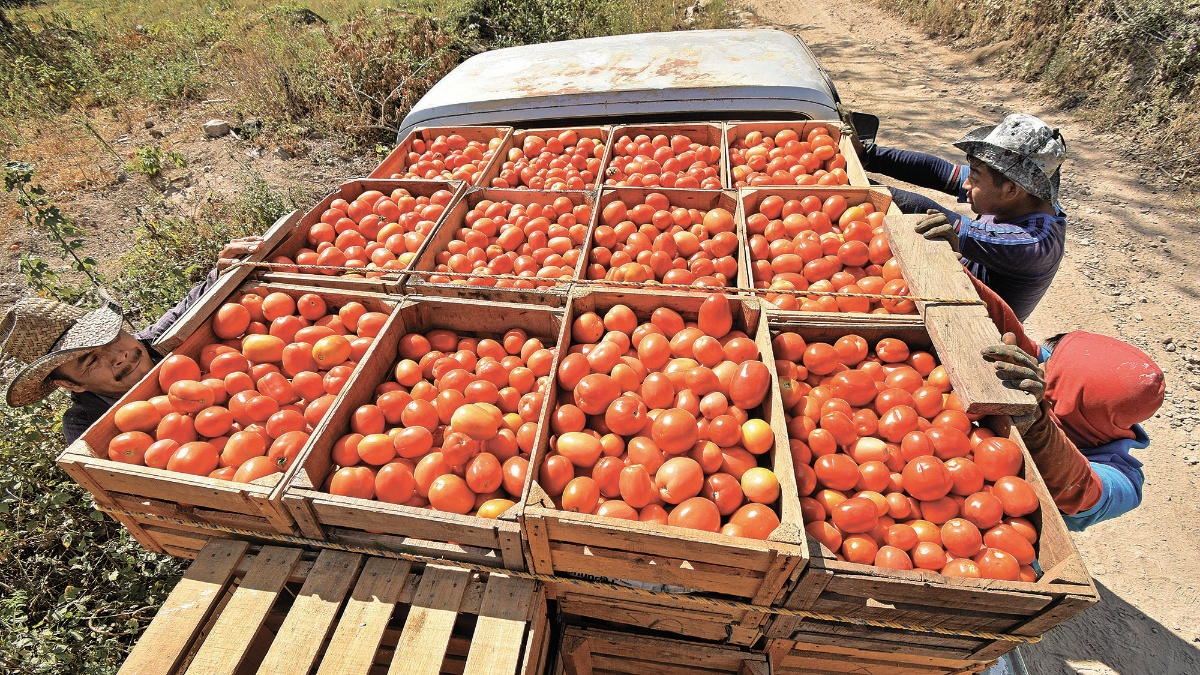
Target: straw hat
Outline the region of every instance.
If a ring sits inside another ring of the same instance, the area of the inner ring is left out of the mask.
[[[24,298],[17,302],[0,320],[0,369],[8,383],[3,396],[10,407],[22,406],[41,400],[54,391],[55,385],[47,379],[56,368],[83,352],[108,344],[117,338],[123,325],[123,310],[118,304],[102,297],[103,304],[100,308],[90,311],[52,300],[40,298]]]
[[[1026,191],[1052,204],[1059,210],[1058,195],[1060,183],[1060,167],[1066,156],[1066,144],[1060,133],[1035,116],[1024,114],[1010,114],[996,127],[982,127],[969,132],[953,145],[959,149],[987,164]]]

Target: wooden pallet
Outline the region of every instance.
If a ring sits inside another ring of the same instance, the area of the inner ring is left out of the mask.
[[[624,136],[634,137],[644,134],[652,138],[658,135],[672,136],[681,135],[690,138],[693,142],[717,147],[720,154],[719,167],[722,189],[732,188],[730,169],[726,150],[729,140],[728,132],[722,123],[714,122],[712,123],[662,124],[618,126],[612,129],[610,138],[613,145]],[[608,159],[602,168],[602,175],[607,171],[608,165],[615,156],[615,150],[610,150],[607,154]],[[598,181],[603,184],[603,176]],[[604,185],[607,189],[613,186]]]
[[[566,131],[576,131],[581,138],[585,137],[599,140],[605,146],[605,150],[600,159],[601,170],[598,174],[592,188],[584,188],[588,192],[596,192],[603,183],[603,170],[607,165],[612,152],[612,126],[568,127],[529,129],[518,129],[513,132],[502,147],[496,174],[498,176],[504,165],[508,161],[507,154],[511,148],[522,148],[524,140],[528,135],[536,135],[546,138],[558,135]],[[530,190],[523,186],[510,188],[517,190]]]
[[[296,548],[265,546],[252,550],[245,542],[211,541],[204,547],[131,652],[120,671],[121,675],[234,674],[403,675],[538,675],[543,671],[549,636],[545,596],[536,582],[499,575],[478,575],[463,569],[433,565],[417,566],[399,560],[328,550],[316,554]]]
[[[547,397],[526,488],[524,522],[532,571],[566,578],[599,576],[609,580],[626,580],[641,584],[663,584],[770,606],[785,590],[789,579],[803,567],[808,556],[784,422],[776,412],[782,404],[765,404],[762,410],[749,412],[766,420],[775,431],[777,446],[767,456],[780,481],[782,496],[775,505],[782,523],[768,542],[558,510],[537,481],[538,470],[549,451],[550,427],[548,421],[557,401],[556,387]],[[562,613],[673,632],[690,636],[748,644],[758,639],[766,614],[704,608],[664,598],[654,599],[614,590],[585,589],[562,582],[552,589]],[[626,304],[644,322],[658,306],[671,307],[688,320],[694,320],[704,296],[689,294],[646,294],[599,291],[574,291],[563,324],[559,355],[567,354],[573,317],[590,310],[602,315],[615,304]],[[754,337],[762,354],[770,354],[770,345],[759,303],[754,299],[733,298],[734,326]],[[763,359],[774,378],[773,360]],[[779,397],[773,386],[772,401]]]
[[[736,141],[745,137],[750,131],[758,131],[773,136],[781,131],[788,130],[795,131],[801,139],[805,139],[812,128],[819,127],[826,127],[834,141],[838,144],[839,151],[845,158],[847,164],[845,168],[851,187],[865,187],[871,185],[852,143],[850,128],[839,120],[817,121],[797,121],[768,121],[726,122],[725,127],[727,142],[725,150],[727,164],[732,175],[733,166],[728,147]],[[732,181],[729,185],[733,187]]]
[[[736,193],[729,190],[706,190],[673,188],[605,187],[601,192],[596,204],[592,231],[600,222],[600,215],[606,206],[615,201],[621,201],[630,206],[643,203],[647,195],[657,192],[666,196],[671,206],[708,211],[715,208],[724,208],[736,217],[737,205]],[[746,258],[739,245],[738,254],[738,276],[725,287],[730,293],[739,288],[751,288],[744,283],[749,279]],[[612,288],[634,293],[642,292],[652,296],[662,295],[663,291],[656,283],[646,283],[634,286],[613,286]],[[712,293],[712,288],[695,287],[694,291],[673,288],[672,293]],[[590,231],[584,252],[585,267],[591,256],[593,243]],[[585,285],[589,288],[603,288],[603,284],[597,280]]]
[[[1019,434],[1006,415],[984,418],[987,427],[1019,444],[1025,457],[1023,476],[1034,488],[1042,505],[1039,510],[1028,517],[1040,530],[1037,562],[1044,574],[1036,583],[954,578],[921,571],[898,571],[838,561],[830,551],[810,539],[812,559],[783,603],[783,607],[861,618],[900,622],[917,626],[1039,636],[1099,601],[1099,596],[1070,537],[1068,530]],[[1017,642],[921,633],[804,620],[778,615],[767,630],[767,637],[816,644],[855,648],[874,653],[896,653],[986,663],[1017,646]],[[899,338],[916,348],[938,350],[925,330],[908,326],[866,326],[852,330],[826,322],[797,320],[792,314],[785,323],[776,316],[770,317],[772,336],[780,330],[794,331],[809,341],[829,341],[852,332],[864,337],[870,345],[885,337]],[[980,382],[980,389],[1005,391],[993,374],[991,382]]]
[[[313,434],[313,443],[297,460],[299,470],[283,492],[282,503],[303,534],[312,538],[399,550],[514,569],[524,569],[525,561],[518,518],[520,504],[496,520],[330,494],[319,488],[334,467],[330,453],[336,441],[349,431],[351,415],[359,406],[372,402],[376,386],[391,378],[400,339],[407,333],[442,328],[467,336],[500,338],[509,328],[519,326],[548,345],[555,344],[562,327],[562,311],[531,305],[481,304],[477,301],[445,298],[418,298],[410,296],[400,307],[344,390],[345,394],[333,405],[323,425]]]
[[[512,127],[502,126],[497,127],[487,126],[463,126],[461,127],[419,127],[410,132],[409,136],[392,150],[389,154],[368,177],[375,179],[391,179],[394,174],[402,174],[408,166],[407,155],[411,151],[413,139],[419,139],[429,142],[440,135],[458,134],[470,141],[479,141],[486,144],[494,139],[501,138],[501,143],[484,169],[476,186],[487,186],[491,184],[491,179],[498,175],[500,166],[504,162],[502,153],[512,132]]]
[[[147,400],[162,394],[156,366],[75,442],[58,457],[58,463],[73,479],[88,490],[102,507],[185,521],[272,534],[295,534],[299,532],[292,518],[280,503],[282,486],[301,469],[297,461],[286,472],[273,474],[247,484],[108,460],[108,443],[120,432],[115,423],[116,411],[127,402]],[[192,536],[221,536],[215,532],[151,518],[116,516],[143,545],[154,551],[184,555],[195,550],[180,546],[170,538],[179,532],[187,532]],[[363,303],[368,310],[392,313],[398,303],[388,297],[339,291],[250,281],[242,285],[233,294],[283,292],[295,297],[311,292],[320,295],[332,309],[353,300]],[[208,319],[173,352],[197,358],[204,346],[218,342]],[[210,313],[219,306],[219,302],[211,305]],[[315,429],[310,445],[318,435]]]
[[[581,191],[542,191],[506,189],[475,189],[466,192],[451,208],[441,226],[434,232],[423,251],[412,266],[413,270],[429,272],[436,268],[436,258],[456,237],[458,230],[464,226],[467,213],[482,201],[506,201],[516,204],[549,204],[561,197],[567,197],[576,206],[588,204],[594,213],[582,246],[580,257],[573,279],[562,281],[553,286],[534,289],[518,289],[471,285],[466,283],[430,283],[425,276],[406,275],[402,292],[425,296],[466,298],[489,302],[535,304],[556,307],[564,306],[572,280],[580,277],[587,266],[586,251],[590,250],[592,233],[598,212],[594,193]]]
[[[280,256],[285,256],[294,260],[300,249],[311,248],[307,238],[310,227],[319,222],[323,214],[334,200],[339,198],[351,202],[364,192],[374,189],[389,195],[395,189],[402,188],[414,195],[427,197],[439,191],[450,191],[455,196],[436,223],[435,227],[417,252],[418,257],[436,233],[457,200],[466,189],[466,184],[460,181],[399,180],[393,179],[359,179],[345,182],[308,211],[284,240],[274,247],[267,260]],[[283,272],[268,268],[257,276],[272,282],[337,288],[366,293],[399,293],[403,270],[390,270],[371,277],[361,274],[325,274],[318,272]]]
[[[918,302],[917,308],[925,323],[931,341],[946,367],[952,384],[967,412],[976,414],[1028,415],[1033,413],[1038,404],[1031,394],[1013,388],[997,388],[993,366],[979,357],[982,348],[1000,343],[1000,334],[983,305],[968,305]],[[912,229],[923,215],[901,215],[885,218],[884,229],[913,297],[930,297],[978,301],[979,297],[958,258],[946,242],[927,240]]]
[[[767,675],[772,672],[765,655],[734,647],[599,629],[568,626],[564,630],[558,659],[549,673],[553,675]]]

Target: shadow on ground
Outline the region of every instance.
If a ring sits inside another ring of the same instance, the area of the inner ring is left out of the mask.
[[[1041,643],[1021,647],[1021,651],[1030,675],[1174,675],[1194,675],[1200,672],[1200,643],[1188,643],[1097,582],[1096,586],[1102,599],[1099,604],[1046,634]]]

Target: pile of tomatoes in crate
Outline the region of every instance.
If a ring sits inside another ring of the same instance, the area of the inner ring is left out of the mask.
[[[337,467],[323,487],[333,494],[495,519],[520,498],[537,429],[537,422],[556,350],[516,327],[501,336],[461,336],[444,328],[404,335],[400,340],[391,379],[376,387],[374,402],[359,407],[353,412],[350,431],[336,442],[331,455]]]
[[[592,190],[600,172],[605,146],[598,136],[586,136],[574,130],[565,130],[555,135],[530,133],[524,136],[519,147],[511,148],[498,176],[491,181],[491,186],[497,188],[527,188],[537,190]]]
[[[389,177],[395,179],[423,179],[462,180],[471,184],[477,184],[495,153],[502,143],[502,137],[491,138],[487,141],[469,140],[459,134],[453,134],[439,135],[428,141],[418,136],[414,137],[408,152],[405,156],[402,170],[394,173]]]
[[[574,279],[592,215],[591,207],[586,203],[576,204],[567,196],[559,196],[549,204],[482,200],[467,212],[463,225],[444,249],[435,254],[435,272],[470,273],[471,278],[434,274],[428,280],[433,283],[456,283],[503,288],[531,288],[554,285],[554,279]],[[497,275],[516,275],[524,279],[491,279]]]
[[[833,186],[850,184],[846,170],[847,160],[839,151],[838,142],[824,125],[810,128],[802,141],[798,132],[792,129],[782,129],[773,135],[755,130],[734,140],[729,146],[730,166],[734,187],[810,185]]]
[[[368,311],[361,303],[351,302],[330,308],[321,296],[310,293],[297,297],[277,291],[265,296],[249,293],[219,307],[212,320],[212,331],[222,341],[204,346],[197,359],[178,354],[167,357],[157,368],[157,379],[163,395],[122,405],[115,413],[115,424],[121,432],[111,440],[107,449],[111,460],[246,483],[289,468],[386,322],[388,314]]]
[[[734,327],[733,307],[725,294],[706,297],[694,322],[686,322],[680,314],[662,306],[648,316],[638,316],[629,306],[617,304],[603,312],[585,311],[572,321],[570,348],[560,361],[556,375],[559,390],[551,419],[549,450],[538,469],[537,482],[562,510],[677,526],[766,540],[780,523],[773,504],[780,498],[780,483],[768,464],[777,439],[759,409],[770,402],[772,378],[754,339]]]
[[[605,185],[620,187],[648,187],[718,189],[722,188],[721,170],[721,147],[697,142],[683,134],[649,136],[642,134],[633,137],[622,135],[613,145],[613,152],[605,171]]]
[[[929,570],[951,576],[1033,581],[1037,530],[1026,517],[1039,510],[1040,502],[1032,486],[1020,476],[1025,464],[1018,444],[973,423],[951,391],[947,373],[929,352],[912,350],[900,339],[884,338],[872,346],[859,335],[846,335],[833,342],[807,342],[797,333],[783,332],[772,339],[806,532],[843,560],[888,568]]]

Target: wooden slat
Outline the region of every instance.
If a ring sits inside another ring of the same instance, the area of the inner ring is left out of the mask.
[[[411,563],[394,559],[371,557],[367,561],[342,615],[341,619],[326,651],[317,675],[361,675],[370,672],[375,655],[411,568]]]
[[[564,675],[592,675],[591,649],[587,639],[576,635],[565,635],[562,640],[560,651],[560,657]]]
[[[438,675],[458,612],[460,603],[471,573],[464,569],[427,565],[424,572],[389,670],[389,675]]]
[[[362,563],[362,555],[325,549],[319,555],[258,671],[262,675],[270,674],[285,675],[308,672],[312,667]]]
[[[488,580],[484,598],[465,667],[465,675],[514,675],[520,662],[524,636],[528,626],[531,604],[535,590],[535,582],[492,574]]]
[[[211,630],[187,671],[188,675],[218,675],[235,673],[248,652],[250,645],[300,557],[302,550],[295,548],[264,546]]]
[[[982,305],[957,305],[917,302],[918,309],[924,318],[931,339],[956,393],[969,413],[1020,415],[1032,414],[1037,404],[1032,395],[1006,386],[996,375],[992,364],[983,359],[980,352],[983,348],[1000,342],[1000,333]],[[928,240],[915,232],[914,226],[924,216],[916,215],[887,216],[883,227],[913,296],[973,300],[979,299],[957,256],[946,242]]]
[[[170,327],[154,344],[155,350],[162,354],[173,351],[201,325],[205,322],[221,303],[256,269],[250,266],[238,266],[223,273],[217,282]],[[301,212],[297,210],[280,217],[264,234],[262,244],[256,252],[245,257],[246,261],[257,262],[264,260],[267,255],[294,230],[301,218]]]
[[[216,605],[248,547],[246,542],[221,539],[209,541],[172,591],[127,658],[120,671],[120,675],[154,675],[172,673]]]

